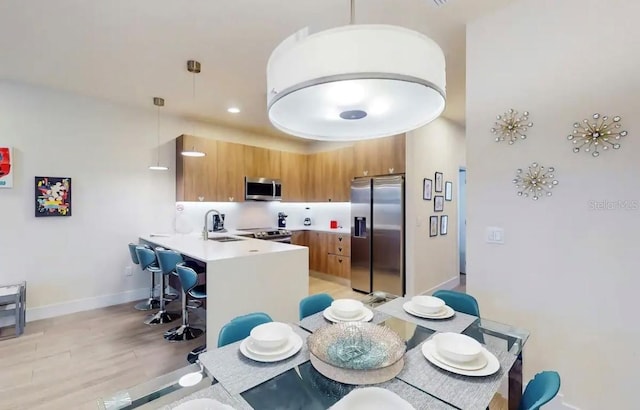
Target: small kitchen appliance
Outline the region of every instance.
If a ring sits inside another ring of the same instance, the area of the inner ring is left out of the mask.
[[[286,218],[289,216],[280,211],[278,214],[278,227],[281,228],[285,228],[286,226]]]
[[[225,230],[224,225],[225,214],[213,214],[213,216],[212,231],[217,232],[223,231]]]

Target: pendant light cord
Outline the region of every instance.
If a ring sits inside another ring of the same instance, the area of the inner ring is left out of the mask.
[[[194,113],[196,110],[196,73],[195,70],[192,74],[192,97]],[[195,136],[195,121],[191,120],[192,122],[192,135]],[[195,150],[195,145],[193,148],[194,152]]]
[[[157,109],[157,166],[159,166],[159,161],[160,141],[160,107],[158,104]]]
[[[354,25],[355,23],[355,0],[350,0],[350,25]]]

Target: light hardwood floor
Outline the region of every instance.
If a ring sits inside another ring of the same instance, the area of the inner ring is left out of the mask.
[[[153,327],[142,324],[148,313],[136,311],[133,307],[134,303],[120,305],[27,323],[25,335],[18,338],[0,341],[0,409],[50,410],[63,409],[97,409],[96,399],[135,385],[186,365],[186,356],[189,351],[205,342],[204,337],[186,343],[168,343],[161,337],[164,331],[179,324],[175,323]],[[352,291],[349,287],[315,277],[309,277],[309,294],[325,292],[336,298],[363,298],[363,294]],[[499,401],[491,408],[502,409]],[[178,304],[174,303],[170,310],[177,309]]]
[[[133,308],[134,302],[120,305],[43,320],[28,323],[24,335],[18,338],[0,341],[0,409],[27,409],[31,410],[58,409],[96,409],[97,398],[129,387],[187,365],[186,356],[189,351],[205,342],[204,337],[185,343],[168,343],[161,337],[164,331],[179,324],[175,323],[153,327],[142,324],[148,313],[137,311]],[[364,296],[342,285],[310,276],[309,294],[327,292],[335,298]],[[170,310],[179,308],[179,303],[170,304]]]

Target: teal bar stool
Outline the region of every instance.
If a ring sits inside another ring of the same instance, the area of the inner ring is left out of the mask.
[[[164,334],[165,339],[172,342],[192,340],[201,336],[204,332],[204,330],[190,325],[189,320],[187,297],[194,299],[201,300],[206,299],[206,285],[198,285],[198,274],[194,268],[197,264],[190,262],[181,262],[176,265],[175,268],[179,277],[182,289],[182,324],[175,328],[171,329]]]
[[[218,340],[218,348],[244,339],[249,336],[252,329],[258,325],[274,321],[268,314],[261,312],[256,312],[234,318],[228,323],[223,326],[219,333]]]
[[[445,303],[456,311],[478,317],[480,317],[479,306],[477,300],[472,296],[465,293],[449,290],[439,290],[433,293],[433,296],[441,299],[445,301]]]
[[[151,273],[151,289],[149,292],[149,299],[134,306],[138,310],[149,310],[158,309],[160,306],[160,300],[155,297],[156,281],[156,274],[161,272],[155,254],[147,245],[138,245],[131,243],[129,245],[129,253],[131,253],[131,261],[139,265],[141,269]]]
[[[174,251],[157,248],[154,254],[156,259],[157,259],[160,272],[162,274],[161,279],[160,310],[150,318],[145,321],[146,324],[153,325],[169,323],[180,317],[180,313],[172,313],[166,311],[167,298],[164,294],[164,290],[166,287],[166,276],[174,272],[177,264],[183,261],[182,256],[178,253]]]
[[[134,306],[135,309],[142,311],[146,311],[156,309],[160,307],[160,302],[155,296],[155,275],[157,272],[157,270],[151,270],[140,267],[144,270],[151,272],[151,282],[150,295],[148,300],[139,303]],[[140,265],[140,261],[136,252],[136,246],[142,246],[133,243],[129,243],[128,246],[132,262],[136,265]]]
[[[519,410],[539,410],[541,406],[551,401],[559,392],[561,382],[559,374],[554,371],[543,371],[543,372],[536,374],[532,380],[527,384],[519,406]]]
[[[326,293],[318,293],[320,294],[311,295],[302,299],[299,304],[299,319],[301,320],[316,313],[323,311],[330,306],[334,299],[330,295]]]

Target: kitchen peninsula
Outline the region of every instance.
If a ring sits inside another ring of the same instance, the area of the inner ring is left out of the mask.
[[[222,326],[234,317],[256,311],[268,313],[273,319],[279,321],[294,322],[298,320],[297,314],[299,301],[308,294],[308,248],[299,246],[232,235],[210,234],[208,241],[195,234],[175,234],[171,235],[140,235],[140,241],[174,250],[188,257],[206,263],[207,305],[207,346],[217,346],[218,333]]]

